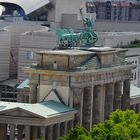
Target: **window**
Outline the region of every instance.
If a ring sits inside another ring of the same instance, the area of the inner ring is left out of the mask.
[[[33,60],[34,58],[34,52],[30,51],[27,51],[26,58],[28,60]]]
[[[135,75],[134,80],[136,80],[136,72]]]
[[[131,75],[131,79],[133,80],[133,72]]]
[[[53,64],[53,69],[57,69],[57,62],[55,60]]]
[[[140,72],[138,72],[138,78],[140,78]]]

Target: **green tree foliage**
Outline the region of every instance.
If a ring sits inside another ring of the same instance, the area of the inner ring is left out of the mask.
[[[125,111],[117,110],[110,115],[110,119],[105,121],[105,122],[98,124],[93,126],[93,128],[91,132],[89,132],[85,129],[81,127],[77,127],[71,130],[68,135],[67,135],[60,139],[61,140],[98,140],[140,140],[140,113],[138,114],[137,114],[133,111],[129,110]]]
[[[90,133],[91,132],[88,132],[85,128],[78,126],[74,128],[69,132],[70,133],[62,138],[59,139],[61,140],[92,140]]]

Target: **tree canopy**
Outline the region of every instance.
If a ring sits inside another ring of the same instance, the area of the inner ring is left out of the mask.
[[[140,113],[138,114],[137,114],[133,111],[129,110],[125,111],[117,110],[115,112],[111,113],[109,120],[106,120],[105,122],[98,124],[94,125],[91,132],[82,127],[78,126],[69,131],[69,133],[65,136],[59,139],[62,140],[140,140]]]

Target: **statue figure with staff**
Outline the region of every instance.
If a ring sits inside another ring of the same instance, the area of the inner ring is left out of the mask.
[[[74,32],[74,30],[72,29],[58,29],[56,32],[58,40],[58,47],[60,48],[64,48],[69,49],[67,48],[83,47],[92,47],[96,42],[98,38],[96,34],[93,29],[94,23],[94,22],[93,18],[89,18],[89,17],[84,18],[83,11],[82,7],[81,9],[80,7],[80,12],[82,19],[84,28],[80,31],[82,32]]]

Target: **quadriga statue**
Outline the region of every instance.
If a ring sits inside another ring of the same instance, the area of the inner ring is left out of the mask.
[[[57,35],[57,42],[58,46],[60,49],[63,48],[67,48],[65,49],[69,48],[82,47],[90,47],[95,46],[93,45],[97,42],[98,38],[95,32],[94,31],[94,22],[93,18],[84,18],[82,8],[80,8],[80,13],[82,18],[84,29],[77,33],[76,31],[75,33],[73,29],[63,29],[61,28],[57,29],[56,33]]]

